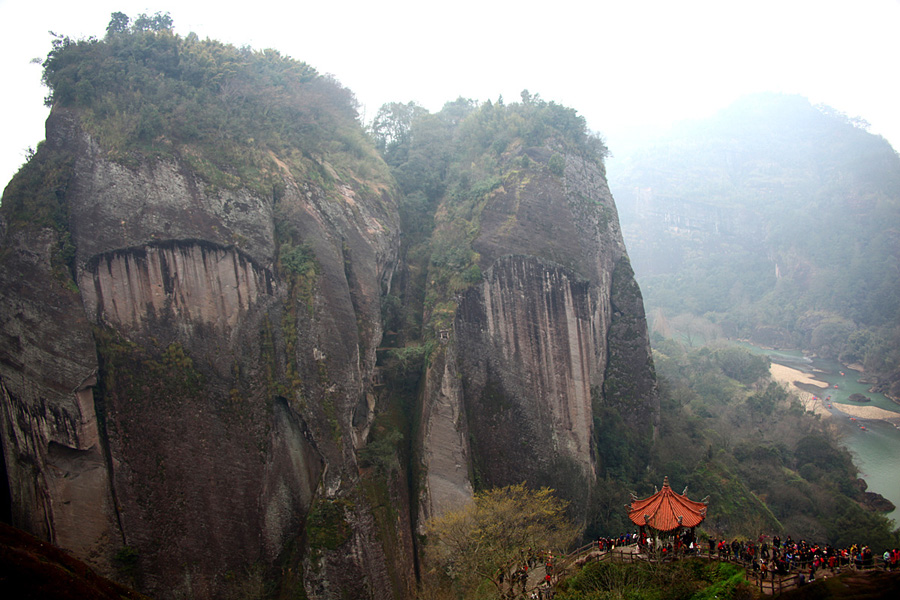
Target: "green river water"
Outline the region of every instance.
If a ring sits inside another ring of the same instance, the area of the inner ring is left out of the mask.
[[[842,442],[851,452],[860,471],[860,476],[868,483],[868,491],[877,492],[892,502],[896,507],[900,508],[900,430],[889,423],[878,420],[852,420],[832,408],[835,420],[842,435]],[[763,349],[745,344],[740,344],[750,350],[767,354],[774,362],[809,373],[815,378],[829,384],[828,389],[811,387],[803,388],[823,399],[830,395],[832,402],[852,404],[848,399],[851,394],[860,393],[872,399],[864,406],[874,406],[895,412],[900,416],[900,406],[883,395],[868,392],[868,385],[856,382],[860,374],[834,361],[805,357],[799,352]],[[900,511],[896,510],[885,515],[894,520],[895,526],[900,524]]]

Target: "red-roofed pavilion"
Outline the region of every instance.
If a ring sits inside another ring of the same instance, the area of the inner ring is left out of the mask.
[[[707,512],[707,503],[690,500],[685,494],[679,495],[672,490],[669,484],[668,477],[665,477],[662,488],[651,496],[644,499],[638,499],[633,494],[629,515],[630,520],[641,528],[641,538],[644,539],[644,528],[648,527],[656,532],[678,534],[682,528],[689,528],[693,539],[693,529],[703,521]]]

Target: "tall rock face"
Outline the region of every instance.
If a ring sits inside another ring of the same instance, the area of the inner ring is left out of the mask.
[[[44,143],[5,190],[0,215],[0,430],[13,524],[77,554],[101,571],[156,598],[225,598],[262,593],[270,581],[282,598],[414,598],[419,537],[426,519],[462,505],[479,489],[521,482],[555,487],[587,518],[587,500],[605,460],[597,441],[598,420],[613,413],[633,437],[652,438],[658,403],[641,297],[632,275],[604,172],[601,147],[574,111],[524,95],[522,105],[452,103],[443,116],[422,116],[425,129],[395,134],[413,145],[394,154],[394,178],[359,126],[350,93],[297,61],[161,31],[111,31],[105,40],[59,41],[44,66],[54,102]],[[394,369],[391,352],[416,359]]]
[[[10,480],[14,523],[82,556],[104,570],[156,596],[220,597],[228,593],[229,581],[257,565],[272,565],[300,540],[311,505],[352,496],[338,519],[358,522],[345,542],[370,549],[354,556],[321,554],[317,570],[326,581],[335,570],[359,575],[349,586],[392,589],[378,578],[388,559],[380,548],[365,497],[358,497],[355,449],[365,441],[376,349],[381,337],[380,304],[396,266],[399,233],[394,202],[387,189],[362,188],[356,181],[335,181],[331,189],[295,178],[286,167],[277,199],[242,188],[216,190],[178,158],[146,160],[127,167],[111,160],[82,126],[77,112],[54,108],[37,162],[59,155],[69,157],[64,193],[68,217],[64,230],[5,221],[0,265],[2,430],[7,475]],[[63,236],[74,249],[74,259],[61,268],[57,255]],[[279,240],[275,228],[291,232]]]
[[[46,230],[5,233],[4,253],[0,275],[0,307],[2,335],[0,350],[0,385],[4,458],[10,489],[12,523],[85,557],[93,556],[97,564],[109,568],[111,556],[104,549],[109,545],[121,545],[113,500],[110,494],[110,475],[101,445],[92,389],[97,383],[98,363],[90,326],[77,293],[59,284],[50,260],[57,245],[57,233]]]
[[[423,518],[437,515],[461,503],[474,489],[521,483],[551,486],[572,502],[583,517],[603,454],[595,445],[595,408],[600,405],[615,406],[632,432],[651,440],[658,418],[658,397],[641,297],[631,272],[602,165],[574,153],[564,157],[565,169],[548,167],[552,156],[558,166],[562,155],[548,147],[515,148],[505,155],[500,184],[484,198],[478,233],[471,242],[484,278],[458,298],[453,326],[428,377],[423,409],[425,486],[420,507]]]

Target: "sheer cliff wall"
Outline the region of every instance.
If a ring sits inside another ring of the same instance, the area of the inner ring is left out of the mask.
[[[387,562],[364,497],[359,496],[355,447],[365,443],[376,349],[381,337],[380,305],[395,268],[399,234],[391,192],[337,179],[328,188],[297,178],[284,166],[283,188],[275,198],[241,188],[212,188],[178,158],[147,160],[128,166],[113,162],[79,124],[79,114],[56,109],[49,120],[43,154],[72,157],[65,188],[66,230],[75,252],[68,270],[54,257],[62,234],[52,228],[3,223],[3,255],[0,263],[2,434],[15,524],[82,556],[99,568],[163,599],[180,593],[201,599],[227,595],[227,573],[245,573],[253,564],[272,565],[303,538],[304,521],[313,503],[352,497],[340,519],[356,523],[346,542],[367,549],[357,553],[319,552],[317,571],[324,582],[340,571],[358,589],[393,589],[383,576]],[[306,271],[281,269],[278,260],[292,240],[312,258]],[[134,563],[123,573],[120,559],[130,556]],[[276,227],[291,233],[287,240],[276,237]],[[396,568],[411,568],[411,558]]]
[[[503,158],[501,183],[480,199],[468,245],[483,276],[445,302],[454,306],[447,329],[428,333],[436,342],[409,420],[410,445],[396,444],[374,460],[367,448],[379,414],[402,404],[378,391],[376,355],[383,336],[381,307],[400,265],[400,228],[393,182],[372,181],[308,156],[300,166],[275,155],[267,165],[279,180],[270,192],[248,185],[213,185],[196,171],[194,148],[176,148],[170,156],[116,162],[84,128],[79,112],[56,107],[47,123],[47,139],[31,164],[62,175],[44,190],[64,207],[55,225],[23,218],[14,201],[0,211],[0,421],[14,524],[74,552],[104,572],[157,597],[221,598],[235,593],[236,574],[262,573],[280,586],[281,594],[317,597],[413,598],[416,590],[416,531],[430,518],[462,505],[479,489],[521,482],[556,488],[583,514],[604,455],[595,438],[598,406],[614,407],[634,434],[651,439],[659,408],[640,291],[634,282],[601,162],[570,153],[548,166],[559,149],[513,145]]]
[[[556,175],[546,166],[553,152],[544,147],[523,149],[506,157],[508,168],[500,186],[489,194],[480,215],[480,229],[471,246],[479,254],[483,280],[458,298],[454,327],[428,376],[422,414],[425,431],[422,465],[425,474],[420,506],[422,520],[460,505],[475,489],[519,483],[551,486],[573,502],[583,516],[602,456],[594,441],[594,408],[597,403],[616,405],[633,431],[651,440],[658,420],[658,397],[641,297],[630,271],[614,203],[601,165],[574,154],[565,157],[565,172]],[[608,385],[611,373],[618,380],[626,385],[612,390]],[[519,169],[524,154],[529,158],[529,169]]]

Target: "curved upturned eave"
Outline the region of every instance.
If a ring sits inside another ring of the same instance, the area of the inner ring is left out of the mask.
[[[644,499],[632,501],[629,519],[637,526],[649,526],[659,531],[671,531],[680,527],[695,527],[703,521],[706,515],[707,505],[702,502],[692,501],[685,495],[676,494],[671,488],[666,476],[662,488],[657,493]]]

